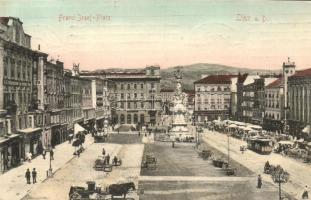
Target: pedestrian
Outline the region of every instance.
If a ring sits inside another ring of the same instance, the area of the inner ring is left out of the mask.
[[[77,150],[77,154],[79,158],[80,156],[80,150]]]
[[[119,131],[118,129],[118,133],[119,135]]]
[[[259,188],[259,190],[262,186],[262,179],[260,174],[259,173],[257,180],[257,188]]]
[[[308,196],[308,187],[306,184],[304,191],[302,195],[302,199],[309,199]]]
[[[54,160],[54,153],[52,148],[50,151],[50,159],[53,160]]]
[[[110,157],[109,153],[106,157],[107,164],[111,163],[110,162]]]
[[[37,173],[35,168],[33,168],[32,175],[33,183],[34,185],[37,181],[36,182]]]
[[[115,155],[113,161],[114,165],[117,165],[117,162],[118,160],[116,156]]]
[[[139,130],[138,135],[140,138],[140,132]]]
[[[31,184],[30,180],[31,174],[29,170],[28,168],[25,174],[25,176],[27,183],[27,184]]]
[[[45,160],[46,152],[47,151],[43,150],[42,155],[44,160]]]
[[[27,158],[28,162],[31,162],[32,157],[32,153],[30,152],[28,153],[27,154]]]
[[[105,156],[105,149],[103,147],[102,151],[102,155]]]

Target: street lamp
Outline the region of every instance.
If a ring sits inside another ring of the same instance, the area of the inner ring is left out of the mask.
[[[275,178],[275,182],[278,183],[279,187],[279,200],[282,200],[281,183],[283,183],[287,182],[287,180],[284,173],[283,172],[279,170],[280,171],[276,171]]]

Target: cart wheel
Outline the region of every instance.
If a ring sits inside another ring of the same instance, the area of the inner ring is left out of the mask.
[[[78,200],[82,199],[82,197],[78,192],[74,192],[70,197],[70,200]]]

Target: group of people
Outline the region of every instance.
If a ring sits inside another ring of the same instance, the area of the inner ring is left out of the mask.
[[[25,174],[25,179],[26,177],[27,184],[31,184],[31,175],[32,177],[32,181],[34,185],[37,181],[36,179],[37,177],[37,172],[35,168],[34,167],[31,173],[29,169],[28,168]]]
[[[52,148],[49,152],[50,152],[50,159],[53,160],[54,160],[54,152]],[[46,154],[48,152],[45,150],[43,150],[42,155],[44,160],[46,158]]]
[[[104,148],[102,150],[102,155],[105,159],[104,163],[109,165],[110,163],[110,156],[108,153],[106,157],[106,152]],[[117,165],[118,161],[117,155],[116,157],[115,155],[112,161],[114,165]]]

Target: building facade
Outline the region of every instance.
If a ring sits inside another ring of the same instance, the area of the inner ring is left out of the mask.
[[[194,83],[195,99],[194,114],[196,122],[202,122],[215,120],[219,119],[223,120],[229,118],[230,105],[231,91],[230,93],[231,78],[235,77],[235,75],[211,75],[206,77],[195,82]]]
[[[139,72],[114,72],[106,73],[106,78],[113,83],[109,89],[114,97],[112,111],[113,109],[112,118],[113,124],[135,124],[148,125],[146,124],[154,125],[160,122],[161,118],[161,107],[160,84],[160,67],[150,66]]]
[[[288,78],[288,102],[289,110],[288,114],[289,128],[289,133],[299,138],[306,138],[304,139],[310,138],[311,111],[311,69],[307,69],[305,70],[297,71],[296,73]]]
[[[35,127],[39,124],[36,121],[38,116],[40,119],[40,114],[30,113],[35,110],[33,98],[34,94],[33,91],[36,91],[36,76],[32,75],[34,74],[38,64],[38,59],[42,54],[31,49],[31,36],[25,33],[23,29],[23,24],[18,18],[8,17],[0,17],[0,173],[5,171],[20,164],[21,160],[25,157],[25,152],[30,152],[34,155],[40,152],[40,147],[41,127]]]
[[[264,124],[263,128],[266,130],[270,131],[274,131],[283,132],[284,107],[284,94],[283,83],[284,79],[282,77],[269,84],[265,87],[265,111]]]

